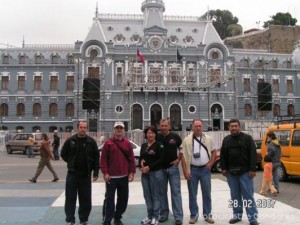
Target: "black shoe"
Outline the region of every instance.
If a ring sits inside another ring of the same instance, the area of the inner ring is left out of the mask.
[[[35,180],[31,178],[32,179],[29,179],[27,180],[33,183],[36,183],[36,180]]]
[[[119,219],[114,219],[114,225],[123,225],[122,221]]]
[[[234,224],[241,221],[242,220],[237,218],[233,218],[229,220],[229,224]]]
[[[59,179],[60,178],[55,178],[50,182],[57,182]]]
[[[109,222],[103,222],[103,225],[111,225],[111,223]]]
[[[258,225],[260,224],[256,221],[254,221],[249,224],[251,225]]]
[[[182,225],[184,223],[180,220],[176,220],[175,223],[175,225]]]
[[[164,222],[168,220],[168,217],[164,216],[162,216],[159,218],[159,222]]]

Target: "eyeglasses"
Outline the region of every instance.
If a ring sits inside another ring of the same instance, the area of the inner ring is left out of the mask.
[[[123,127],[121,126],[116,126],[115,129],[123,129]]]

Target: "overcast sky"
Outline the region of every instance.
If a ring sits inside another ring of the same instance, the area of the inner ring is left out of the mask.
[[[77,40],[84,40],[92,23],[92,19],[95,15],[97,0],[0,0],[0,48],[5,48],[7,44],[15,46],[21,46],[24,35],[26,44],[72,44]],[[274,15],[278,12],[284,13],[289,12],[292,16],[298,20],[297,25],[300,25],[300,0],[271,0],[254,0],[250,1],[236,0],[164,0],[166,8],[165,15],[196,16],[201,16],[209,9],[214,10],[218,9],[231,11],[233,15],[237,17],[244,30],[258,27],[262,28],[263,22],[270,20],[270,16]],[[99,13],[137,14],[141,14],[141,5],[144,0],[98,0]]]

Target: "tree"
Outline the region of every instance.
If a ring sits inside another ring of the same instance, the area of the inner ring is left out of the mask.
[[[226,10],[210,10],[210,11],[204,14],[201,18],[207,18],[209,14],[209,18],[212,18],[213,24],[216,30],[222,39],[224,39],[233,35],[238,35],[242,33],[242,28],[238,23],[238,18],[233,16],[233,15],[230,11]],[[231,26],[233,25],[237,25],[240,27],[235,26]]]
[[[270,26],[271,25],[284,25],[289,26],[287,25],[294,26],[295,26],[297,22],[297,19],[292,17],[290,13],[284,13],[278,12],[276,15],[270,16],[271,20],[264,22],[264,23],[263,27],[266,28]]]

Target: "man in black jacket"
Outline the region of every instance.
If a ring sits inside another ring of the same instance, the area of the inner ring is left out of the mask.
[[[57,130],[54,130],[53,139],[52,145],[54,158],[55,160],[59,160],[59,153],[60,139],[58,135],[58,134]]]
[[[222,174],[227,177],[228,184],[230,189],[231,199],[228,206],[233,208],[233,218],[229,222],[230,224],[234,224],[242,220],[243,206],[246,208],[247,215],[250,225],[258,225],[257,218],[258,213],[254,197],[254,192],[253,179],[256,174],[256,146],[251,136],[240,131],[240,121],[237,119],[231,119],[229,123],[229,129],[231,134],[225,137],[222,144],[220,158],[221,162]]]
[[[91,137],[86,134],[88,126],[87,121],[79,121],[77,125],[77,133],[66,140],[61,150],[61,157],[67,164],[68,171],[66,179],[65,202],[65,206],[66,222],[70,225],[75,225],[75,211],[76,209],[77,193],[79,198],[79,208],[78,212],[81,225],[88,225],[88,219],[92,208],[91,185],[91,175],[93,171],[93,181],[96,181],[98,179],[99,167],[99,153],[96,141]]]

